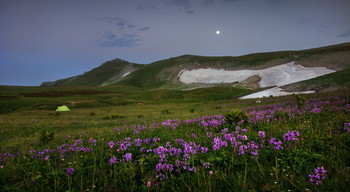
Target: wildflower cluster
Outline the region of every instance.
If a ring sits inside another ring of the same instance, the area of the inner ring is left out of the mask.
[[[320,113],[326,108],[330,111],[338,112],[342,110],[343,111],[350,112],[350,104],[346,104],[350,102],[350,98],[342,99],[336,96],[328,96],[330,97],[317,98],[313,98],[305,101],[305,105],[303,108],[299,108],[297,102],[287,102],[270,105],[267,105],[255,107],[249,107],[242,110],[248,111],[249,115],[248,123],[255,124],[261,121],[270,122],[279,119],[275,117],[276,112],[282,111],[287,113],[289,118],[293,118],[299,115],[309,113]]]
[[[344,123],[344,129],[346,132],[350,132],[350,122],[348,123]]]
[[[321,184],[324,179],[326,178],[326,174],[327,172],[323,166],[321,167],[317,167],[314,171],[315,174],[309,174],[309,182],[314,183],[317,185]]]

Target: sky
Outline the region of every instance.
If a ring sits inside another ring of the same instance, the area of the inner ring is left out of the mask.
[[[207,56],[238,56],[252,53],[291,50],[300,50],[336,44],[350,42],[350,0],[345,0],[0,0],[0,85],[12,85],[37,86],[46,81],[52,81],[81,74],[94,68],[109,60],[119,58],[133,63],[148,64],[156,61],[187,54]]]

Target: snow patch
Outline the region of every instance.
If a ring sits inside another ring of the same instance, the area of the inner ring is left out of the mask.
[[[295,64],[295,62],[292,62],[260,70],[243,70],[229,71],[222,69],[214,69],[210,68],[206,69],[182,70],[178,75],[181,82],[187,84],[195,83],[212,84],[230,83],[241,82],[252,76],[256,75],[260,76],[261,79],[258,86],[262,87],[281,86],[293,83],[310,79],[320,76],[335,72],[336,71],[328,69],[325,67],[304,67],[304,66]]]
[[[243,81],[252,76],[257,75],[261,78],[259,83],[259,87],[275,87],[269,89],[248,95],[241,97],[240,99],[256,98],[272,96],[280,96],[294,94],[304,94],[313,93],[316,91],[292,92],[287,92],[283,91],[280,87],[286,85],[310,79],[332,73],[337,71],[328,69],[325,67],[305,67],[301,65],[295,64],[295,62],[292,62],[260,70],[241,70],[229,71],[222,69],[214,69],[210,68],[204,69],[203,68],[191,70],[182,70],[178,75],[181,82],[187,84],[196,83],[209,84],[238,83]]]
[[[121,76],[124,77],[130,74],[131,74],[132,71],[128,71]]]
[[[286,92],[282,90],[283,89],[279,87],[275,87],[262,91],[258,92],[248,95],[239,98],[242,99],[247,99],[256,98],[269,97],[270,95],[275,96],[282,96],[294,94],[306,94],[315,93],[315,91],[311,91],[295,92]]]

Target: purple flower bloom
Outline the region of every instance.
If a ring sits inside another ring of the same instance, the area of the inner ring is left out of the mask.
[[[134,142],[135,146],[141,146],[142,144],[142,139],[138,138],[139,139],[135,139]]]
[[[313,110],[310,111],[313,113],[320,113],[322,110],[316,106]]]
[[[294,130],[294,131],[286,133],[283,137],[284,139],[284,141],[297,141],[300,139],[296,138],[296,137],[300,136],[299,132]]]
[[[117,159],[114,155],[112,158],[111,157],[109,161],[111,165],[116,163],[117,161]]]
[[[125,160],[127,161],[131,161],[132,159],[132,154],[130,153],[126,153],[124,156]]]
[[[317,167],[314,171],[315,175],[309,174],[309,182],[314,183],[317,185],[321,184],[324,179],[326,178],[326,173],[328,172],[324,169],[323,165],[322,167]]]
[[[174,170],[173,166],[172,164],[162,163],[158,163],[156,166],[156,170],[158,171],[162,171],[166,172],[166,171],[170,172]]]
[[[259,131],[258,134],[259,137],[264,138],[265,136],[265,132],[263,131]]]
[[[212,137],[212,133],[211,132],[207,132],[206,134],[208,138],[211,138]]]
[[[69,175],[67,176],[72,175],[73,175],[75,170],[74,168],[67,168],[66,171],[66,175]]]
[[[283,149],[282,142],[281,141],[277,141],[276,138],[271,138],[269,141],[270,145],[274,145],[274,149],[277,150]]]
[[[209,162],[207,163],[203,163],[203,167],[206,168],[210,168],[210,163]]]
[[[346,131],[350,131],[350,122],[348,123],[344,123],[344,130]]]
[[[116,144],[112,141],[111,140],[108,144],[110,148],[114,148],[112,147]]]

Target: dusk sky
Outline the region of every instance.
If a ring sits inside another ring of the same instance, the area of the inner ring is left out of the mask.
[[[238,56],[252,53],[289,50],[299,50],[336,44],[350,42],[350,0],[0,0],[0,85],[39,85],[44,81],[51,81],[76,75],[90,70],[109,60],[119,58],[133,63],[146,64],[156,61],[186,54],[192,54],[206,56]],[[220,34],[215,33],[220,30]]]

